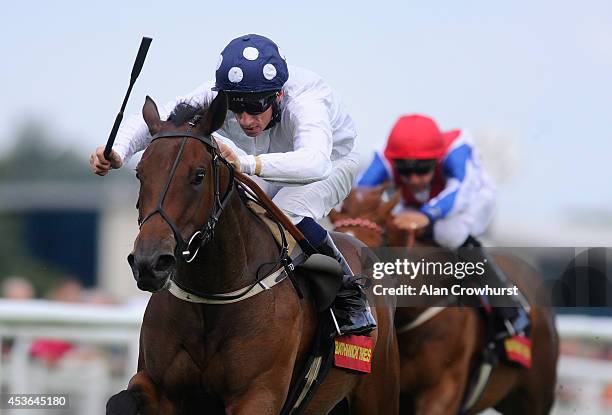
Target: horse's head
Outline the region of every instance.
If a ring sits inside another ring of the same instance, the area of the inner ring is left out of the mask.
[[[138,205],[140,231],[135,241],[133,250],[128,259],[139,289],[155,292],[167,287],[169,280],[176,271],[180,261],[192,261],[201,245],[209,240],[224,203],[232,188],[232,170],[218,154],[217,146],[210,134],[223,124],[227,109],[227,101],[224,94],[219,94],[208,107],[197,108],[183,102],[177,106],[166,121],[161,121],[157,107],[151,98],[147,97],[142,112],[144,119],[153,138],[136,169],[140,185]]]
[[[383,193],[390,185],[390,183],[386,183],[372,188],[359,188],[353,189],[343,203],[340,211],[332,210],[329,215],[330,219],[336,230],[349,233],[359,239],[370,247],[378,247],[382,245],[384,229],[387,219],[392,209],[399,201],[399,192],[385,202],[382,197]]]

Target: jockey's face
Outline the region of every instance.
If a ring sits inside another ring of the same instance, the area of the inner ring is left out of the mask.
[[[273,113],[273,109],[271,105],[267,110],[259,114],[254,115],[247,112],[235,112],[236,121],[237,120],[245,134],[250,137],[255,137],[262,133],[272,119]],[[276,99],[279,103],[283,96],[283,91],[281,91]]]
[[[397,159],[393,161],[396,172],[400,175],[403,185],[407,187],[412,193],[418,193],[427,189],[430,185],[433,179],[435,173],[436,159]]]
[[[263,132],[266,126],[268,125],[272,118],[272,112],[273,110],[271,106],[264,112],[260,114],[256,115],[252,115],[247,113],[248,112],[235,113],[235,116],[245,134],[251,137],[255,137]]]
[[[428,173],[420,175],[415,173],[413,173],[408,176],[401,176],[401,179],[404,185],[413,193],[418,193],[423,191],[427,189],[430,185],[433,179],[434,173],[433,170]]]

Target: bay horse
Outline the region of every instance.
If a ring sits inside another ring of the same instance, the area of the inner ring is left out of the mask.
[[[467,409],[464,401],[470,374],[479,364],[485,343],[485,321],[476,309],[464,307],[403,307],[397,306],[395,318],[401,360],[401,414],[435,415],[463,413],[462,407]],[[531,320],[532,366],[528,369],[501,363],[494,368],[484,390],[476,402],[472,402],[467,413],[476,414],[487,408],[493,407],[503,414],[547,414],[552,409],[556,380],[556,366],[559,350],[558,336],[554,323],[554,317],[550,308],[537,306],[535,299],[539,277],[533,269],[518,258],[493,254],[493,258],[511,281],[517,285],[532,305],[530,315]],[[391,184],[387,183],[374,188],[354,189],[343,204],[341,211],[332,211],[329,218],[338,231],[348,232],[372,247],[418,245],[415,235],[393,227],[391,211],[399,201],[399,192],[385,202],[381,197]],[[542,305],[542,298],[538,295],[538,302]]]
[[[197,108],[184,103],[178,105],[166,122],[162,121],[154,102],[148,96],[143,108],[143,117],[153,138],[136,169],[140,185],[138,204],[140,230],[128,260],[139,288],[153,293],[146,309],[141,329],[138,367],[126,390],[108,399],[107,410],[108,415],[129,414],[280,414],[299,369],[307,360],[320,315],[314,309],[308,284],[295,284],[289,277],[249,298],[243,294],[263,284],[262,276],[281,269],[282,254],[270,230],[247,206],[235,187],[233,167],[220,156],[216,142],[209,136],[223,124],[227,110],[227,98],[221,92],[209,106]],[[397,414],[399,404],[399,376],[397,343],[393,327],[394,304],[377,299],[373,308],[379,327],[371,334],[374,346],[371,374],[359,375],[332,367],[302,413],[307,414],[327,414],[341,401],[348,402],[351,414]],[[362,243],[346,235],[337,234],[334,239],[353,269],[359,272]],[[189,293],[209,299],[209,303],[194,303],[178,298],[168,290],[177,287],[189,298]]]

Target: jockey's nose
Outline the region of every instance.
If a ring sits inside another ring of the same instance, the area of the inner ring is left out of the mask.
[[[154,292],[161,290],[166,284],[176,268],[176,260],[174,255],[165,253],[164,254],[142,255],[133,252],[128,255],[128,262],[132,270],[135,279],[139,288],[143,290]]]
[[[258,118],[257,116],[249,114],[245,112],[241,112],[243,113],[236,114],[237,119],[241,127],[248,128],[252,127],[255,124],[257,124]]]

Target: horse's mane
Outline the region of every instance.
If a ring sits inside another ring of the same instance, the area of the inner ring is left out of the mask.
[[[167,121],[172,122],[174,126],[178,127],[184,124],[193,119],[194,116],[203,113],[203,109],[204,110],[208,109],[206,105],[196,105],[191,101],[182,101],[177,104],[168,117]]]

